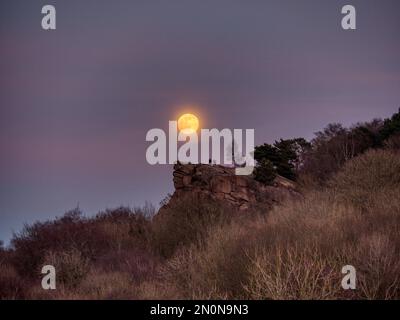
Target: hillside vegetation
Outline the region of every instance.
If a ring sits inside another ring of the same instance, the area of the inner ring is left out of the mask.
[[[290,171],[290,178],[297,179],[305,198],[278,205],[268,212],[245,213],[225,208],[214,202],[200,203],[194,199],[184,199],[165,214],[163,219],[154,218],[154,209],[150,206],[135,209],[119,208],[102,212],[91,218],[84,217],[78,207],[56,220],[28,225],[12,239],[10,248],[0,248],[0,299],[266,299],[400,299],[400,118],[399,113],[389,119],[356,126],[351,129],[329,127],[293,156],[285,158],[283,150],[287,143],[278,143],[280,151],[274,146],[265,147],[261,157],[268,160],[269,169],[274,161],[287,162],[280,165],[279,174]],[[55,265],[57,272],[57,290],[46,290],[41,289],[41,267],[46,264]],[[344,265],[353,265],[357,270],[356,290],[344,290],[341,286]],[[271,152],[275,158],[268,159]]]

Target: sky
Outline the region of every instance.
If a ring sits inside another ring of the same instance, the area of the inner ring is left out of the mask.
[[[256,144],[270,143],[279,138],[305,137],[309,139],[328,123],[337,122],[347,125],[376,118],[387,118],[400,107],[400,0],[248,0],[188,0],[150,1],[98,0],[40,1],[2,0],[0,4],[0,239],[7,241],[27,223],[52,219],[77,206],[87,215],[118,206],[142,206],[146,200],[156,205],[169,193],[173,192],[171,165],[151,166],[146,162],[145,154],[149,143],[145,141],[146,132],[153,128],[167,129],[169,120],[175,120],[180,113],[190,111],[199,116],[203,128],[228,128],[255,129]],[[47,4],[55,5],[57,15],[57,30],[46,31],[41,28],[41,7]],[[341,25],[341,7],[347,4],[353,4],[357,11],[357,30],[342,30]]]

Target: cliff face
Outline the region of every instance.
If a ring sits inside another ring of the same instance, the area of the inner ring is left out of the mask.
[[[234,169],[216,165],[208,165],[176,164],[174,166],[173,179],[175,191],[168,203],[163,207],[167,207],[179,199],[188,195],[195,196],[205,200],[210,199],[219,201],[226,206],[231,206],[236,209],[243,210],[248,210],[255,207],[269,209],[275,204],[289,198],[298,198],[302,196],[296,190],[295,184],[291,181],[282,177],[277,177],[273,186],[266,186],[256,181],[250,176],[238,176],[234,174]]]

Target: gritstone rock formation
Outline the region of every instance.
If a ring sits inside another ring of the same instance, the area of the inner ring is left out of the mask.
[[[286,199],[292,199],[301,198],[300,193],[296,189],[295,183],[278,175],[272,186],[266,186],[256,181],[250,176],[237,176],[234,172],[234,168],[230,168],[217,165],[191,164],[181,164],[179,163],[174,165],[173,179],[175,191],[168,203],[161,208],[160,212],[172,205],[178,200],[190,195],[205,201],[209,199],[217,201],[226,206],[230,206],[236,209],[243,210],[248,210],[254,208],[261,208],[270,209],[273,205],[281,202]]]

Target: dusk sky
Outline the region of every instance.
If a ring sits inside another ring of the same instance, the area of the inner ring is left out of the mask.
[[[87,216],[118,205],[139,206],[150,200],[156,206],[172,189],[172,166],[151,166],[146,163],[145,152],[150,143],[145,141],[146,132],[153,128],[164,128],[183,111],[190,111],[200,116],[202,128],[255,128],[256,145],[280,138],[303,137],[308,139],[330,122],[340,122],[345,125],[389,116],[400,108],[400,0],[294,0],[255,1],[218,0],[156,1],[91,0],[37,1],[1,0],[0,8],[0,239],[8,241],[14,231],[20,231],[24,223],[55,218],[78,205]],[[41,28],[41,7],[46,4],[55,5],[57,12],[57,30],[47,32]],[[357,8],[357,30],[342,30],[341,25],[341,7],[350,3]]]

